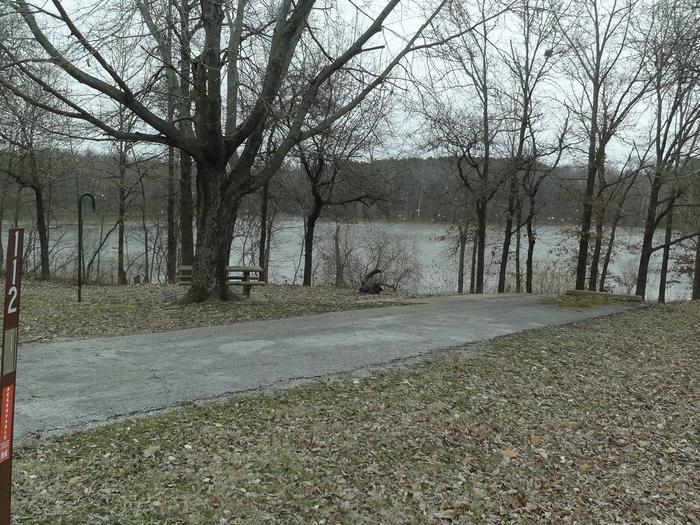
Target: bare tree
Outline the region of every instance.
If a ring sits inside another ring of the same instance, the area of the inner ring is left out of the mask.
[[[138,126],[132,132],[123,132],[103,120],[88,106],[79,102],[77,90],[63,90],[37,76],[34,71],[34,63],[18,56],[15,50],[3,45],[2,52],[13,63],[18,74],[36,83],[60,102],[63,115],[89,122],[106,134],[122,140],[141,141],[176,147],[193,159],[197,169],[197,235],[192,282],[187,300],[200,301],[208,297],[214,280],[220,297],[227,298],[226,273],[237,208],[243,196],[259,188],[275,173],[294,144],[316,135],[353,109],[372,91],[383,82],[408,53],[431,44],[420,37],[434,19],[441,2],[414,34],[407,36],[404,47],[389,54],[379,42],[385,24],[400,0],[388,0],[355,35],[352,43],[337,56],[329,55],[305,87],[304,95],[294,109],[292,122],[274,157],[262,169],[254,169],[271,114],[300,42],[307,46],[317,46],[313,34],[328,15],[328,9],[314,10],[315,0],[284,0],[273,6],[246,0],[238,0],[236,7],[211,0],[201,0],[180,23],[188,23],[190,38],[186,59],[179,65],[191,64],[190,91],[194,104],[194,112],[176,111],[173,120],[154,103],[139,99],[139,92],[155,86],[164,72],[176,68],[149,52],[149,41],[158,44],[140,31],[140,25],[130,20],[117,32],[102,33],[99,21],[73,13],[58,0],[43,8],[32,7],[24,0],[2,0],[22,17],[44,53],[38,60],[50,60],[81,85],[80,94],[88,92],[98,99],[108,98],[124,106],[138,118]],[[341,69],[355,67],[358,56],[374,54],[381,65],[371,71],[357,70],[358,87],[354,98],[325,121],[306,127],[307,115],[321,87]],[[132,62],[142,72],[130,81],[117,73],[104,51],[116,40],[136,33],[142,38],[143,54]],[[33,103],[46,106],[23,91],[13,82],[3,81],[4,86]],[[193,122],[193,134],[181,123],[185,120]],[[61,28],[55,32],[44,23],[48,20]],[[358,14],[358,22],[366,17],[362,9]],[[242,49],[250,50],[252,54],[243,56]],[[175,41],[184,54],[182,42]]]
[[[118,236],[117,251],[117,283],[121,285],[128,284],[128,278],[126,273],[125,260],[126,226],[127,205],[133,191],[138,183],[132,185],[127,182],[127,171],[131,168],[129,158],[133,151],[133,143],[121,140],[117,140],[114,145],[117,162],[117,175],[112,177],[117,189],[118,200],[117,231]],[[125,131],[133,124],[133,120],[121,106],[118,112],[118,127]]]
[[[177,272],[178,234],[176,226],[176,203],[177,195],[175,187],[176,185],[176,153],[174,147],[170,146],[167,149],[167,164],[168,168],[167,185],[167,244],[166,267],[166,282],[172,284],[176,282],[177,278]]]
[[[136,5],[142,18],[147,33],[156,43],[155,51],[162,62],[166,65],[164,82],[167,101],[167,121],[174,121],[181,132],[188,136],[193,136],[191,107],[192,103],[191,75],[192,69],[191,44],[198,29],[190,23],[191,14],[195,7],[195,3],[183,2],[136,0]],[[179,162],[179,226],[182,264],[192,265],[194,256],[194,242],[193,231],[194,205],[192,194],[193,169],[191,156],[182,150],[178,152]],[[168,282],[174,282],[176,278],[177,237],[175,231],[175,170],[176,152],[173,145],[168,145],[168,196],[167,211],[168,233],[167,264]],[[241,24],[234,24],[228,21],[232,31],[230,47],[240,43]],[[227,8],[227,15],[232,11]]]
[[[566,149],[566,137],[569,131],[569,121],[567,117],[564,121],[554,142],[548,145],[539,137],[531,122],[528,126],[527,161],[522,168],[522,175],[520,181],[520,190],[523,195],[518,194],[516,228],[519,236],[521,228],[526,227],[527,247],[525,281],[525,293],[533,293],[534,252],[537,239],[535,223],[539,211],[537,205],[538,195],[544,181],[557,168]],[[516,272],[520,272],[520,265],[516,262]],[[520,248],[515,251],[519,259]]]
[[[616,229],[622,216],[625,202],[636,182],[641,171],[646,168],[645,161],[648,150],[639,159],[639,153],[634,147],[624,164],[617,172],[608,168],[598,169],[596,191],[593,203],[593,209],[595,220],[595,231],[593,252],[591,258],[588,287],[589,291],[604,290],[604,284],[614,244]],[[605,225],[610,221],[611,223],[608,246],[603,261],[603,271],[599,272],[603,246]],[[632,166],[632,155],[637,153],[636,167]],[[613,216],[609,217],[612,212]]]
[[[335,121],[328,129],[296,145],[294,149],[306,182],[296,193],[304,216],[304,253],[303,286],[310,286],[312,282],[315,228],[324,211],[330,208],[343,207],[353,203],[369,204],[387,196],[388,183],[382,180],[377,167],[362,161],[371,160],[373,150],[383,143],[382,134],[386,129],[387,99],[378,91],[352,111]],[[310,121],[323,122],[345,105],[352,98],[354,86],[351,78],[338,76],[324,86],[310,112]]]
[[[528,192],[528,199],[532,199],[528,221],[530,231],[534,214],[534,199],[542,179],[532,178],[538,160],[535,153],[543,154],[536,144],[531,144],[536,136],[534,125],[538,117],[537,97],[543,83],[547,80],[559,51],[560,38],[556,29],[556,13],[550,10],[548,0],[523,0],[513,7],[513,13],[506,16],[517,24],[517,35],[507,41],[507,45],[499,53],[513,80],[511,90],[504,90],[504,96],[511,99],[513,129],[508,131],[513,135],[510,150],[512,161],[508,169],[508,189],[506,218],[497,289],[499,293],[504,293],[512,235],[519,232],[522,225],[519,219],[514,230],[513,225],[516,213],[522,210],[518,193],[520,174]],[[532,259],[528,257],[530,272]],[[550,111],[550,122],[554,120]],[[519,273],[519,263],[515,267]],[[531,245],[530,254],[535,245]],[[519,257],[519,249],[515,255]]]
[[[50,265],[49,226],[51,188],[61,172],[56,159],[56,137],[52,134],[51,129],[58,127],[54,115],[28,103],[10,93],[1,93],[0,98],[0,139],[7,143],[7,149],[1,153],[6,158],[0,164],[0,169],[20,188],[30,188],[34,196],[35,212],[35,221],[39,242],[41,279],[50,279]],[[37,87],[27,87],[38,100],[44,96]]]
[[[700,72],[696,68],[695,50],[700,46],[700,33],[697,29],[700,22],[700,15],[692,5],[681,1],[669,0],[655,4],[649,14],[651,30],[648,37],[652,59],[644,68],[652,87],[648,102],[654,113],[654,123],[649,140],[654,152],[654,167],[648,171],[650,188],[635,293],[644,297],[646,293],[649,264],[652,254],[664,245],[653,247],[654,235],[665,216],[673,211],[674,190],[664,197],[662,191],[669,181],[676,179],[681,169],[697,154],[698,140],[700,136]]]
[[[478,0],[475,15],[462,2],[450,1],[436,30],[446,41],[445,45],[428,53],[428,77],[418,109],[425,123],[426,142],[432,150],[446,153],[454,159],[454,167],[470,196],[476,219],[477,239],[475,293],[484,293],[485,255],[488,207],[503,181],[503,173],[493,173],[493,145],[504,125],[504,113],[498,105],[498,85],[494,62],[494,50],[491,38],[498,27],[497,21],[503,12],[502,6],[486,0]],[[475,19],[479,20],[475,30],[465,31]],[[458,38],[445,38],[449,34],[459,34]]]
[[[633,154],[630,153],[617,178],[609,184],[605,179],[601,185],[605,194],[605,200],[599,197],[598,201],[599,205],[596,232],[596,245],[594,249],[594,258],[599,256],[603,239],[603,223],[607,211],[612,214],[607,235],[607,244],[598,281],[598,291],[606,292],[606,280],[608,276],[609,268],[615,246],[617,229],[625,213],[625,204],[632,190],[637,184],[640,173],[645,169],[645,158],[638,158],[636,169],[629,166]],[[591,273],[598,266],[591,264]],[[594,283],[596,279],[591,275],[590,279]]]
[[[645,46],[632,46],[633,40],[639,36],[634,31],[634,13],[642,8],[641,0],[587,0],[566,5],[559,17],[559,27],[567,45],[566,54],[570,66],[564,71],[572,78],[575,89],[567,108],[578,118],[587,147],[587,162],[584,197],[583,195],[580,235],[576,269],[576,289],[585,289],[597,175],[606,167],[606,147],[619,130],[622,124],[645,93],[648,83],[641,73],[646,57]]]
[[[447,233],[438,239],[450,242],[446,251],[449,256],[457,256],[457,293],[463,295],[465,288],[467,246],[471,241],[473,254],[475,257],[477,244],[476,232],[473,226],[473,217],[465,211],[465,203],[469,202],[469,197],[465,195],[466,189],[459,181],[454,184],[450,182],[441,194],[441,207],[444,217],[450,221],[450,227]],[[474,293],[474,282],[475,268],[472,260],[470,280],[471,284],[470,293]]]
[[[271,191],[272,177],[264,182],[259,192],[260,198],[260,222],[258,248],[258,264],[263,270],[263,276],[267,280],[269,273],[270,252],[275,221],[276,216],[280,210],[281,205],[280,198],[275,191]],[[262,163],[268,163],[276,151],[276,125],[273,125],[268,133],[265,150],[261,153]],[[279,183],[280,177],[277,175],[277,184],[275,185],[277,189],[282,189],[284,194],[286,194],[285,188]]]

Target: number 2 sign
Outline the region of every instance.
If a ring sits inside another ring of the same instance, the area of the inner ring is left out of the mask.
[[[5,277],[5,290],[3,306],[3,326],[2,349],[0,361],[0,525],[10,525],[10,519],[13,431],[18,332],[20,308],[22,262],[24,235],[24,229],[10,229],[7,247],[7,263]]]
[[[19,310],[19,300],[21,285],[22,260],[24,229],[10,229],[9,234],[7,250],[7,259],[5,293],[5,304],[3,320],[3,328],[6,329],[18,326]]]

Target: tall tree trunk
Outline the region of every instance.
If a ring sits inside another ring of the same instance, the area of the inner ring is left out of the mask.
[[[643,238],[639,261],[635,294],[644,297],[646,292],[649,264],[652,255],[653,239],[657,225],[657,218],[656,214],[660,192],[663,182],[662,174],[655,172],[650,191]]]
[[[474,294],[475,292],[476,263],[478,248],[479,243],[476,231],[473,236],[472,251],[471,255],[470,278],[470,294]]]
[[[178,36],[180,53],[179,70],[179,94],[177,108],[180,129],[188,136],[193,135],[191,114],[192,92],[192,63],[190,55],[190,41],[192,36],[190,26],[191,11],[195,5],[189,2],[178,2],[173,4],[178,9],[180,30]],[[192,191],[193,183],[193,159],[185,152],[181,150],[179,154],[180,160],[180,212],[179,219],[181,258],[181,265],[194,265],[195,244],[193,232],[194,214],[194,207]],[[196,221],[199,223],[199,216]],[[198,168],[198,178],[200,173]]]
[[[177,276],[177,233],[175,216],[176,212],[175,207],[176,200],[175,181],[175,151],[173,147],[168,147],[168,172],[167,195],[167,249],[166,264],[167,282],[172,284],[176,282]]]
[[[590,236],[590,231],[592,220],[592,201],[595,184],[595,175],[592,178],[589,176],[585,194],[582,214],[580,235],[576,269],[576,278],[575,289],[580,290],[585,289],[586,272],[588,261],[588,255]]]
[[[192,282],[190,289],[182,301],[187,302],[202,302],[210,296],[210,289],[214,283],[218,260],[222,257],[224,239],[223,239],[225,223],[230,217],[230,206],[225,214],[226,204],[232,204],[233,199],[226,199],[231,202],[226,202],[220,184],[226,169],[225,165],[220,165],[200,160],[197,164],[197,185],[198,193],[207,204],[197,216],[197,234],[195,247],[196,251],[193,261]],[[183,248],[183,264],[185,264],[185,252]],[[185,242],[185,238],[183,234],[183,247]],[[183,228],[183,232],[189,228]]]
[[[478,246],[477,257],[476,284],[475,293],[479,294],[483,293],[484,289],[485,254],[486,234],[486,224],[487,220],[486,215],[486,203],[482,201],[477,208]]]
[[[511,175],[508,193],[508,198],[506,222],[504,233],[504,240],[502,248],[498,282],[498,293],[504,293],[507,273],[507,267],[513,230],[513,219],[515,212],[517,185],[516,173],[512,173]]]
[[[696,240],[695,262],[694,267],[693,287],[692,292],[692,299],[696,300],[700,300],[700,234]]]
[[[215,276],[215,294],[222,300],[228,300],[232,298],[232,294],[228,284],[228,269],[231,253],[231,249],[237,217],[242,195],[234,195],[226,197],[222,203],[219,218],[220,233],[217,242],[217,246]]]
[[[498,291],[502,294],[505,289],[505,284],[512,232],[513,216],[517,208],[517,219],[516,280],[516,292],[521,293],[521,287],[520,248],[521,236],[522,204],[520,196],[518,195],[517,176],[518,171],[523,167],[523,154],[527,131],[530,120],[529,114],[531,105],[530,92],[524,88],[523,95],[523,112],[521,117],[518,143],[516,155],[516,169],[512,173],[509,187],[506,226],[504,233],[504,243],[501,258],[501,265],[499,273]]]
[[[201,302],[212,296],[225,300],[231,299],[230,291],[227,285],[227,268],[230,255],[230,249],[237,212],[237,207],[233,203],[223,204],[223,200],[218,192],[212,190],[211,186],[219,186],[214,183],[205,185],[201,188],[212,200],[208,201],[212,204],[204,208],[197,218],[197,230],[196,253],[194,259],[192,285],[182,302]]]
[[[465,257],[466,246],[468,234],[467,228],[460,226],[458,228],[459,237],[458,242],[458,261],[457,284],[457,290],[458,294],[463,294],[464,292]]]
[[[621,193],[615,205],[615,212],[610,229],[609,238],[599,282],[599,292],[606,292],[606,281],[614,247],[616,236],[616,231],[623,214],[623,207],[631,190],[635,185],[636,175],[630,179],[626,187]]]
[[[533,294],[533,266],[534,252],[536,241],[536,235],[534,234],[533,221],[532,215],[527,217],[526,224],[528,242],[528,246],[526,260],[526,276],[525,280],[526,286],[526,293]]]
[[[48,228],[46,221],[46,211],[44,202],[43,189],[38,186],[33,188],[35,194],[36,210],[37,229],[39,237],[40,253],[41,279],[46,280],[50,279],[49,241]]]
[[[591,259],[589,279],[589,291],[594,291],[597,289],[598,275],[598,271],[602,249],[604,218],[605,211],[603,209],[599,209],[596,214],[596,224],[594,250]]]
[[[517,209],[517,217],[516,222],[517,226],[516,233],[515,265],[516,287],[516,293],[521,293],[522,291],[521,259],[521,239],[522,211],[521,206],[522,205],[518,204]]]
[[[345,263],[341,247],[341,225],[336,223],[333,240],[334,240],[335,258],[335,285],[338,289],[344,287],[344,269]]]
[[[141,208],[142,228],[144,236],[144,276],[143,283],[150,283],[150,275],[151,271],[149,261],[150,253],[149,234],[146,213],[146,199],[145,186],[142,177],[140,184],[142,204]]]
[[[124,145],[120,144],[119,162],[118,189],[118,242],[117,265],[117,284],[122,285],[128,284],[125,266],[125,228],[126,206],[127,193],[126,190],[126,153],[123,151]]]
[[[644,297],[646,293],[649,265],[652,254],[654,235],[658,226],[659,219],[657,215],[659,203],[659,199],[664,182],[664,125],[663,110],[664,106],[663,83],[661,68],[657,68],[655,77],[656,123],[654,146],[656,150],[655,169],[653,173],[646,213],[646,220],[644,226],[644,232],[638,268],[635,294]]]
[[[259,253],[259,266],[264,269],[266,268],[267,254],[268,215],[269,193],[269,180],[263,186],[261,196],[261,215],[260,230]],[[268,277],[264,276],[265,280]]]
[[[490,171],[490,150],[491,144],[490,127],[489,84],[487,80],[488,66],[486,50],[488,43],[485,20],[482,24],[483,33],[481,37],[483,42],[483,51],[481,55],[481,71],[482,77],[481,81],[482,117],[482,139],[484,147],[484,153],[481,165],[481,185],[477,208],[478,233],[479,243],[477,256],[476,293],[481,294],[484,290],[485,252],[487,211]]]
[[[125,233],[125,225],[121,211],[118,220],[118,237],[117,260],[117,284],[122,285],[128,284],[124,262],[125,257],[124,255]]]
[[[5,269],[4,258],[4,236],[3,224],[5,212],[5,208],[6,196],[4,192],[0,197],[0,275],[2,275]]]
[[[40,255],[41,280],[50,280],[49,242],[49,237],[47,219],[47,212],[44,200],[44,188],[41,184],[37,184],[31,187],[34,192],[35,198],[36,218],[37,230],[39,238]],[[35,153],[33,150],[29,156],[29,160],[33,179],[38,181],[39,175],[39,168]]]
[[[269,278],[269,267],[270,259],[271,245],[273,234],[273,229],[275,214],[273,213],[271,217],[268,217],[267,234],[265,250],[265,258],[263,266],[262,264],[263,272],[266,282]]]
[[[611,226],[608,242],[604,258],[600,277],[598,290],[601,292],[606,292],[605,285],[610,264],[616,236],[616,231],[621,215],[621,209],[618,209]]]
[[[589,291],[596,291],[597,285],[602,245],[605,216],[607,209],[607,204],[605,200],[605,193],[602,187],[597,196],[597,202],[595,203],[596,223],[596,230],[594,250],[591,260],[589,278]],[[598,151],[596,159],[597,166],[596,171],[600,180],[604,181],[606,158],[606,149],[607,143],[606,139],[601,139],[598,147]]]
[[[22,209],[23,205],[21,198],[22,196],[20,191],[24,188],[21,186],[19,186],[16,193],[15,205],[15,209],[13,225],[14,228],[17,228],[19,224],[19,210]]]
[[[150,283],[150,275],[151,271],[149,257],[150,257],[149,252],[150,248],[149,239],[149,234],[148,230],[147,225],[144,224],[143,228],[144,232],[144,277],[142,281],[145,284]]]
[[[598,112],[600,88],[600,82],[598,76],[598,69],[593,80],[593,86],[591,114],[591,120],[588,135],[589,140],[586,185],[582,208],[579,248],[577,259],[575,289],[584,291],[588,258],[589,246],[596,178],[598,167],[597,156],[598,134]]]
[[[317,202],[310,212],[306,219],[306,225],[304,239],[304,259],[303,282],[303,286],[311,286],[312,282],[313,264],[313,255],[314,237],[316,224],[321,214],[322,206]]]
[[[665,240],[662,255],[662,260],[659,285],[658,300],[659,303],[665,303],[666,299],[666,292],[668,271],[668,267],[670,252],[670,243],[672,238],[673,218],[675,199],[675,195],[669,203],[669,210],[666,217]]]
[[[191,157],[187,153],[180,151],[180,231],[181,253],[181,265],[192,265],[193,263],[195,245],[194,246],[193,225],[194,214],[193,207],[192,184],[192,174],[193,162]]]

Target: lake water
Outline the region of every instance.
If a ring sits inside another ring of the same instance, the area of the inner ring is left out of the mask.
[[[374,221],[343,225],[343,232],[361,244],[363,239],[388,240],[403,244],[413,256],[419,270],[417,277],[407,280],[405,291],[420,293],[454,293],[457,289],[457,255],[453,247],[455,242],[447,237],[450,228],[444,224],[394,223]],[[561,292],[572,287],[575,256],[579,244],[566,226],[547,225],[538,227],[534,261],[533,291],[537,293]],[[299,283],[301,279],[301,241],[303,237],[303,223],[299,220],[284,220],[273,237],[274,241],[270,259],[270,281],[284,283]],[[616,247],[613,260],[610,265],[607,283],[615,292],[632,293],[635,284],[638,260],[638,246],[641,241],[642,230],[634,228],[619,228],[616,237]],[[485,289],[492,292],[496,290],[502,238],[502,233],[494,229],[488,232],[486,256],[487,271]],[[668,279],[675,281],[667,288],[667,299],[689,299],[692,282],[689,276],[674,275]],[[323,223],[317,229],[317,252],[331,252],[335,224]],[[652,259],[649,277],[647,298],[651,300],[657,297],[661,254],[659,250]],[[238,238],[234,243],[231,264],[250,263],[240,256],[246,246],[245,240]],[[317,254],[315,269],[316,283],[329,276],[323,270],[323,263]],[[514,257],[510,255],[508,287],[513,289],[515,285]],[[522,238],[521,266],[524,280],[526,248],[526,238]],[[683,254],[681,247],[672,250],[672,256]],[[466,266],[470,265],[470,251],[468,246]],[[515,237],[510,248],[515,250]],[[467,273],[465,288],[469,288]]]
[[[399,290],[410,293],[454,293],[457,289],[456,276],[457,258],[447,225],[401,222],[370,221],[341,225],[341,237],[345,250],[350,253],[346,265],[348,285],[356,286],[361,274],[368,269],[373,269],[372,253],[385,261],[395,257],[393,274],[400,275]],[[537,293],[557,293],[572,287],[577,241],[564,224],[538,226],[534,263],[533,291]],[[303,226],[301,219],[288,218],[276,222],[270,258],[269,281],[276,283],[300,283],[303,264],[301,257]],[[633,228],[618,229],[614,259],[611,263],[607,282],[612,291],[630,293],[634,287],[641,230]],[[52,231],[52,261],[57,274],[72,275],[75,269],[77,233],[75,225],[66,224]],[[336,227],[334,223],[322,223],[317,227],[314,283],[331,285],[334,281],[333,237]],[[127,264],[130,276],[144,274],[143,233],[140,227],[130,225],[127,232]],[[486,292],[496,291],[502,233],[494,229],[488,232],[486,256]],[[152,253],[149,257],[154,281],[163,280],[165,229],[152,223],[149,234]],[[250,264],[258,260],[251,239],[257,240],[257,233],[252,227],[247,238],[244,225],[234,242],[230,264]],[[99,258],[100,278],[107,281],[116,279],[116,230],[105,244]],[[691,277],[673,274],[669,278],[671,282],[667,290],[667,300],[690,298]],[[90,259],[98,242],[100,226],[93,223],[86,223],[84,229],[86,262]],[[658,277],[661,255],[659,250],[652,260],[647,297],[651,301],[657,297]],[[508,289],[514,291],[514,256],[510,257]],[[466,260],[465,290],[468,288],[470,256],[471,252],[468,245]],[[522,272],[524,280],[526,240],[523,236],[522,259]],[[684,254],[682,247],[673,247],[672,256]],[[35,265],[39,254],[29,255],[30,267]],[[97,258],[91,271],[96,274]],[[515,236],[512,245],[515,250]]]

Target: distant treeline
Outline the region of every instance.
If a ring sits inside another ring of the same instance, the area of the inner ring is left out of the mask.
[[[382,177],[388,190],[368,204],[353,202],[333,211],[346,218],[378,219],[396,221],[452,222],[455,218],[470,214],[469,210],[452,208],[450,196],[460,190],[452,158],[402,158],[377,160],[373,164],[374,177]],[[83,192],[91,192],[96,196],[100,214],[115,217],[119,208],[119,162],[115,156],[107,154],[53,152],[41,152],[42,166],[41,183],[46,187],[47,203],[51,214],[57,220],[70,222],[76,211],[76,196]],[[577,223],[580,214],[579,205],[585,182],[585,166],[560,166],[552,170],[550,175],[543,180],[538,195],[538,214],[540,222]],[[164,159],[157,157],[142,157],[129,162],[126,171],[127,211],[141,215],[143,206],[149,219],[154,221],[165,213],[168,167]],[[5,200],[5,220],[11,219],[17,213],[24,218],[34,216],[34,197],[21,189],[29,185],[11,178],[0,176],[0,194]],[[643,224],[648,183],[640,178],[627,199],[621,226],[639,226]],[[285,165],[273,179],[272,194],[287,195],[291,188],[305,183],[305,179],[298,169]],[[490,221],[503,222],[507,208],[507,187],[501,185],[488,212]],[[293,216],[301,213],[293,199],[280,199],[279,212]],[[253,194],[243,206],[249,208],[257,206],[258,197]],[[18,163],[5,153],[0,157],[5,164]],[[496,170],[507,164],[507,160],[495,161]]]

